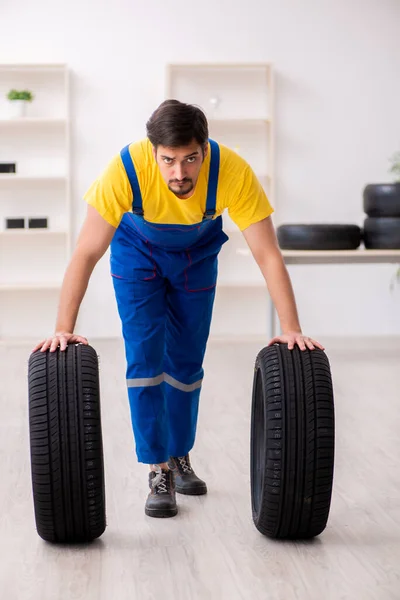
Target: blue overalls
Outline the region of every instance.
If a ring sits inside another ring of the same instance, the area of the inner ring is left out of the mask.
[[[206,209],[202,222],[192,225],[171,225],[150,223],[144,218],[140,188],[132,159],[127,146],[120,153],[133,193],[132,212],[124,215],[112,241],[110,264],[119,315],[121,319],[127,364],[126,374],[131,418],[138,461],[148,464],[158,464],[167,461],[170,456],[184,456],[192,449],[195,439],[200,391],[204,373],[202,365],[209,333],[217,279],[217,257],[222,245],[230,238],[222,231],[222,216],[215,218],[219,167],[219,145],[210,139],[211,154]]]

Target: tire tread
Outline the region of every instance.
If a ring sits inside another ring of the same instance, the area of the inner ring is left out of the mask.
[[[330,366],[327,356],[321,349],[302,351],[296,347],[290,352],[285,344],[277,344],[261,350],[256,360],[253,389],[251,452],[251,476],[253,521],[260,532],[271,537],[282,539],[310,538],[320,534],[326,527],[330,509],[333,480],[334,450],[334,402]],[[261,474],[254,467],[258,449],[255,429],[263,425],[255,423],[256,415],[261,414],[256,402],[264,402],[264,467],[260,466]],[[256,483],[262,486],[261,499],[258,506],[255,496]],[[271,382],[274,378],[274,397],[271,396]],[[262,478],[261,483],[254,480],[258,476]],[[263,390],[257,389],[261,382]],[[276,417],[280,412],[281,418]]]
[[[72,543],[92,541],[103,533],[106,528],[104,470],[98,365],[97,354],[91,346],[69,345],[65,351],[44,352],[37,351],[30,356],[28,368],[29,416],[32,488],[36,526],[39,536],[47,541]],[[86,417],[85,405],[91,404],[90,416]],[[96,478],[91,477],[96,472]]]

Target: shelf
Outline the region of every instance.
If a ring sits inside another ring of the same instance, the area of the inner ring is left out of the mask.
[[[7,119],[1,118],[0,121],[0,127],[12,127],[17,126],[17,127],[25,125],[32,126],[38,125],[51,126],[51,125],[58,126],[67,125],[68,122],[67,119],[59,118],[40,118],[38,117],[34,118],[26,117],[22,118],[11,118]]]
[[[4,230],[0,231],[0,236],[10,237],[19,236],[21,237],[28,236],[47,235],[45,236],[56,235],[67,235],[67,231],[63,230],[52,230],[44,228],[30,228],[32,229],[27,228],[23,229],[14,229]]]
[[[262,124],[263,125],[271,123],[271,119],[262,117],[258,118],[235,117],[233,118],[208,118],[209,125],[217,124],[240,124],[247,125],[245,124],[254,125],[258,125]]]
[[[363,248],[355,250],[329,250],[325,251],[319,250],[281,250],[286,264],[325,264],[329,263],[334,264],[387,263],[400,263],[400,250],[369,250]]]
[[[6,174],[0,173],[0,183],[9,183],[11,182],[16,185],[21,184],[36,184],[59,183],[64,183],[68,180],[66,176],[26,176],[12,173]]]
[[[173,70],[198,69],[212,70],[231,69],[239,70],[244,69],[246,70],[251,69],[270,69],[271,65],[268,63],[170,63],[169,68]]]
[[[20,291],[53,290],[60,290],[62,283],[58,282],[49,283],[43,282],[45,283],[18,283],[0,284],[0,291]]]
[[[400,263],[400,250],[368,250],[363,248],[355,250],[334,250],[324,251],[320,250],[316,251],[311,250],[307,251],[293,250],[281,250],[284,259],[286,264],[352,264],[375,263]],[[251,249],[243,243],[243,247],[239,247],[235,249],[235,255],[240,256],[251,257]],[[225,230],[228,236],[232,236],[243,235],[239,229],[235,231]]]
[[[280,250],[287,264],[316,264],[335,263],[339,264],[364,263],[400,263],[400,249],[390,249],[386,250],[374,249],[365,249],[363,246],[355,250]],[[232,225],[227,221],[226,226],[222,228],[229,237],[243,237],[243,245],[235,248],[235,254],[239,256],[251,256],[251,251],[246,242],[242,232],[239,228],[235,229],[229,229]]]
[[[2,71],[13,72],[26,72],[30,73],[33,71],[51,71],[55,70],[58,71],[66,69],[66,64],[30,64],[18,63],[12,64],[0,63],[0,74]]]

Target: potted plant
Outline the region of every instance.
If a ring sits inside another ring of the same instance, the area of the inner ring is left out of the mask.
[[[9,101],[10,107],[10,114],[11,118],[18,118],[26,116],[26,109],[27,103],[32,101],[34,96],[30,91],[26,90],[17,90],[13,89],[8,92],[7,97]]]

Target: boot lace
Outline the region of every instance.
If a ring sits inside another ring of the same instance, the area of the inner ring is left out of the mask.
[[[192,471],[191,465],[190,464],[190,460],[188,456],[184,456],[182,457],[178,457],[178,460],[180,464],[181,468],[184,473],[191,473]]]
[[[153,489],[157,488],[157,493],[168,493],[167,484],[167,478],[166,480],[167,475],[166,473],[162,471],[161,467],[159,465],[155,465],[155,469],[156,475],[152,481],[152,485],[151,483]]]

